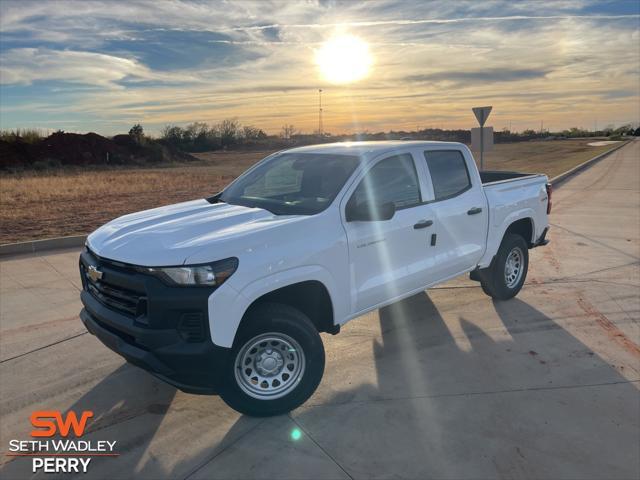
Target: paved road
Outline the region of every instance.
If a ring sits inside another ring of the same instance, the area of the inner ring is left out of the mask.
[[[134,473],[141,478],[480,478],[640,478],[640,298],[640,143],[635,141],[571,180],[555,192],[550,246],[533,251],[528,283],[516,300],[494,303],[475,284],[463,278],[350,322],[337,337],[326,336],[327,370],[320,388],[307,404],[286,416],[262,420],[244,417],[227,408],[219,398],[183,394],[129,365],[85,332],[79,321],[77,251],[13,259],[1,262],[1,334],[0,338],[1,444],[5,452],[10,438],[29,439],[29,414],[36,409],[93,410],[96,414],[88,439],[116,440],[120,458],[93,458],[89,478],[127,478]],[[30,477],[30,460],[4,457],[0,472],[3,478]],[[290,437],[294,428],[303,432],[297,441]]]

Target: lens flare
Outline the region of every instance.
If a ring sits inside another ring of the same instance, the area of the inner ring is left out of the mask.
[[[354,82],[362,79],[368,76],[373,63],[373,59],[369,50],[368,44],[360,38],[352,35],[345,34],[333,37],[326,41],[316,53],[316,62],[324,79],[331,83],[338,84],[345,84]]]
[[[291,439],[294,441],[296,441],[300,439],[302,435],[301,429],[295,428],[291,431]]]

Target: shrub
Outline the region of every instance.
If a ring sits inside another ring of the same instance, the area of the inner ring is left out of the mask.
[[[25,143],[32,144],[38,142],[47,136],[45,132],[41,130],[37,129],[21,129],[20,128],[13,130],[4,130],[0,131],[0,140],[11,142],[21,141]]]
[[[45,158],[45,159],[37,161],[32,164],[32,168],[37,171],[41,171],[46,170],[59,168],[62,164],[59,160],[50,158]]]
[[[138,123],[133,126],[128,132],[129,136],[133,138],[138,144],[142,144],[144,139],[144,131],[142,126]]]

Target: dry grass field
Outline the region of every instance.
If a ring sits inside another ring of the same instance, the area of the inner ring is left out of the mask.
[[[173,164],[150,168],[119,168],[63,169],[43,172],[3,173],[0,183],[0,244],[61,236],[86,234],[107,221],[124,214],[149,208],[208,196],[218,191],[238,175],[270,152],[212,152],[197,155],[200,162]],[[494,150],[485,155],[486,169],[540,172],[552,177],[612,147],[612,145],[596,147],[586,145],[593,140],[565,140],[563,141],[529,142],[496,145]]]
[[[591,146],[587,144],[598,141],[593,139],[577,140],[538,141],[503,144],[496,144],[494,150],[485,154],[485,170],[506,170],[535,173],[543,173],[552,178],[593,157],[618,145],[614,144],[602,146]],[[479,154],[474,152],[477,161],[479,162]]]

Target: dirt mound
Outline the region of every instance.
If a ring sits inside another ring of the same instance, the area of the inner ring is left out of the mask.
[[[8,142],[0,139],[0,167],[18,167],[27,164],[33,163],[34,159],[30,150],[31,145],[24,142],[19,138],[14,141]]]
[[[127,154],[126,149],[120,147],[110,140],[95,133],[79,134],[57,132],[51,135],[39,143],[35,145],[38,158],[56,160],[63,164],[79,165],[88,164],[110,163]]]
[[[37,166],[41,164],[54,165],[73,165],[151,163],[167,161],[188,161],[196,158],[158,141],[144,138],[140,142],[128,135],[116,135],[112,140],[95,133],[80,134],[57,132],[44,139],[33,144],[27,144],[19,138],[12,142],[0,141],[0,168]]]

